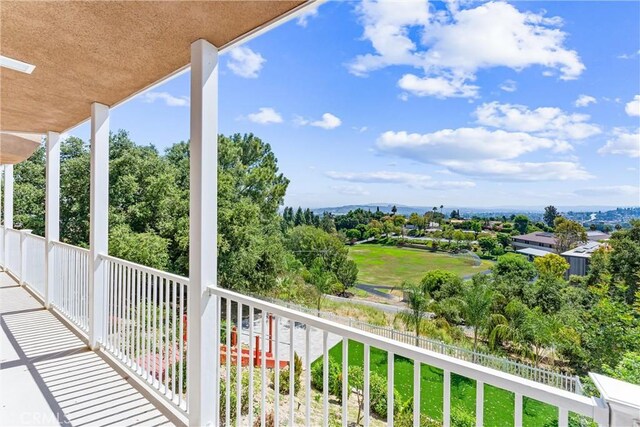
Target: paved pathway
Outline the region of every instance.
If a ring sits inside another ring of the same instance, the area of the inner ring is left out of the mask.
[[[134,388],[127,379],[121,376],[96,353],[89,350],[84,342],[48,311],[29,293],[4,273],[0,273],[0,314],[2,330],[0,334],[0,426],[20,426],[54,425],[73,426],[116,425],[121,426],[144,425],[148,426],[171,425],[166,417]]]

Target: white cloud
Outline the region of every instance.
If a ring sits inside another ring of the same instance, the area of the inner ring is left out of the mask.
[[[508,92],[515,92],[517,89],[517,83],[513,80],[506,80],[498,87],[502,90]]]
[[[361,186],[355,185],[343,185],[341,186],[332,186],[331,188],[335,191],[341,194],[346,195],[368,195],[371,193],[366,190]]]
[[[640,50],[637,50],[639,51],[633,53],[627,54],[628,53],[621,54],[616,57],[619,59],[632,59],[637,56],[640,55]]]
[[[283,120],[280,114],[272,108],[268,107],[259,108],[259,112],[248,114],[247,118],[251,121],[255,123],[263,124],[282,123]]]
[[[405,75],[403,85],[418,86],[416,93],[422,96],[461,96],[474,97],[478,91],[466,83],[474,80],[477,70],[497,67],[506,67],[516,70],[538,65],[559,73],[561,79],[568,80],[577,78],[585,68],[576,51],[565,48],[566,33],[560,29],[563,21],[557,17],[545,17],[543,13],[521,12],[512,5],[505,2],[489,2],[473,8],[459,9],[457,2],[450,2],[448,10],[436,12],[429,17],[427,0],[396,2],[366,0],[357,8],[364,30],[363,38],[371,42],[374,52],[358,56],[347,66],[352,74],[362,76],[374,70],[394,65],[409,66],[422,69],[425,77],[414,76],[408,81]],[[421,36],[418,44],[411,35],[416,33]]]
[[[302,117],[298,116],[294,119],[294,123],[298,125],[308,125],[318,127],[329,130],[339,127],[342,123],[341,119],[334,115],[330,113],[324,113],[321,120],[317,120],[313,121],[305,119]]]
[[[469,176],[491,180],[508,181],[550,181],[583,180],[594,178],[583,167],[576,163],[572,162],[514,162],[498,160],[484,160],[480,161],[446,161],[441,163],[453,172]]]
[[[417,96],[423,97],[426,96],[433,96],[437,98],[460,97],[477,97],[479,87],[465,84],[463,79],[451,79],[443,76],[433,77],[427,77],[421,78],[413,74],[404,74],[398,82],[398,86],[402,89]]]
[[[597,101],[594,97],[587,95],[581,94],[576,100],[574,104],[577,107],[585,107],[592,103],[594,104],[598,102]]]
[[[359,133],[367,132],[368,128],[367,126],[357,127],[355,126],[351,128]]]
[[[176,106],[181,107],[189,107],[190,103],[189,97],[183,96],[177,97],[172,95],[167,92],[147,92],[142,95],[143,102],[149,103],[153,103],[158,100],[164,101],[166,105],[172,107]]]
[[[508,132],[501,130],[488,130],[484,128],[460,128],[456,129],[446,129],[426,134],[388,131],[380,135],[375,146],[382,152],[428,163],[464,159],[470,161],[492,159],[513,159],[522,155],[542,149],[547,149],[565,151],[566,147],[562,144],[552,139],[537,137],[521,132]]]
[[[309,8],[299,15],[296,21],[296,24],[302,27],[306,27],[308,23],[309,20],[318,16],[318,7],[311,7],[313,8]]]
[[[229,51],[229,58],[227,65],[232,72],[237,75],[246,78],[257,78],[260,70],[262,69],[263,65],[266,61],[261,54],[255,52],[249,48],[244,46],[240,46]]]
[[[613,128],[613,138],[608,140],[606,144],[598,150],[598,154],[606,154],[623,155],[635,158],[640,157],[640,127],[631,133],[622,128]]]
[[[521,156],[542,150],[549,150],[554,153],[564,152],[571,149],[570,145],[563,141],[531,135],[524,132],[509,132],[502,130],[489,130],[481,127],[472,128],[446,129],[426,134],[387,131],[379,136],[376,146],[380,152],[421,162],[443,166],[450,172],[468,176],[491,180],[541,181],[546,180],[585,180],[593,177],[576,161],[568,160],[545,162],[529,162],[516,160]]]
[[[591,117],[584,114],[569,114],[558,108],[552,107],[542,107],[532,110],[525,106],[512,104],[503,104],[496,102],[481,104],[474,112],[478,123],[484,125],[512,131],[529,132],[545,137],[566,138],[574,140],[584,139],[600,133],[600,127],[587,122]]]
[[[574,194],[585,196],[596,196],[600,197],[619,196],[636,196],[636,200],[640,203],[640,187],[636,186],[628,185],[616,185],[612,186],[599,186],[575,190]]]
[[[475,183],[470,181],[434,181],[430,176],[426,175],[402,172],[379,171],[373,172],[343,172],[329,171],[325,174],[332,179],[342,181],[361,183],[394,184],[403,184],[414,188],[439,190],[448,189],[459,189],[475,187]]]
[[[627,103],[625,107],[625,109],[626,113],[630,116],[640,116],[640,95],[636,95],[633,100]]]

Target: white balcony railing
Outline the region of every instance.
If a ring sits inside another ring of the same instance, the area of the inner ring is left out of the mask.
[[[52,303],[63,315],[85,333],[89,331],[89,250],[60,242],[53,242],[54,270],[54,287],[52,295]]]
[[[186,305],[189,279],[109,256],[103,255],[102,259],[106,264],[105,269],[107,289],[105,313],[107,317],[105,339],[103,343],[105,349],[112,354],[133,373],[138,376],[175,407],[186,413],[188,409],[186,394],[186,360],[187,356],[186,335]]]
[[[355,421],[353,411],[354,400],[348,397],[355,392],[365,426],[374,422],[392,425],[398,413],[394,402],[397,376],[393,373],[400,359],[413,365],[408,378],[414,402],[420,402],[437,387],[425,390],[422,374],[425,365],[442,371],[441,406],[437,411],[444,427],[451,425],[453,404],[459,400],[453,378],[460,376],[475,382],[474,401],[475,425],[480,426],[504,408],[498,408],[485,391],[490,386],[510,392],[514,426],[523,426],[525,399],[532,399],[557,408],[554,419],[544,421],[569,426],[569,415],[609,426],[616,417],[603,399],[584,396],[412,345],[221,288],[208,287],[210,298],[218,300],[216,317],[219,327],[210,326],[211,339],[220,344],[214,347],[220,366],[214,402],[219,425],[298,425],[328,425],[331,420],[345,426]],[[187,323],[188,279],[102,254],[99,260],[105,263],[105,293],[101,311],[95,315],[104,317],[101,345],[118,363],[140,379],[160,398],[184,414],[189,415],[189,382],[187,376]],[[89,327],[88,251],[54,241],[53,307],[86,335]],[[45,270],[43,239],[10,229],[0,229],[0,236],[4,241],[3,267],[38,295],[42,295],[42,274],[31,269]],[[362,347],[362,382],[354,385],[350,374],[340,375],[340,396],[332,395],[336,389],[329,390],[329,357],[342,356],[339,365],[342,373],[349,373],[351,343]],[[386,415],[371,413],[373,353],[378,357],[382,352],[387,360],[386,373]],[[414,404],[409,413],[416,427],[425,422],[422,404]],[[312,388],[312,366],[322,365],[320,392]],[[301,383],[296,386],[296,355],[302,358]],[[289,375],[281,377],[281,369],[291,370]],[[215,367],[200,375],[214,375]]]

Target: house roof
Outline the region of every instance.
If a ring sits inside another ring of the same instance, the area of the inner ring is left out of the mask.
[[[551,253],[551,252],[540,249],[530,248],[525,248],[521,249],[516,251],[516,252],[521,254],[534,256],[535,257],[539,257],[547,255]]]
[[[552,245],[556,245],[556,240],[553,233],[543,232],[534,232],[527,234],[513,237],[512,240],[517,241],[522,241],[526,240],[531,242],[548,244]]]
[[[118,1],[29,1],[3,0],[0,4],[0,54],[35,66],[32,73],[28,74],[5,68],[0,68],[0,130],[33,133],[64,132],[88,119],[92,102],[96,102],[113,107],[170,76],[187,68],[190,61],[190,44],[199,39],[205,39],[223,51],[275,23],[283,21],[294,13],[312,4],[317,0],[298,0]]]
[[[603,244],[595,241],[591,241],[587,243],[565,252],[561,255],[568,257],[590,258],[593,253],[598,249],[603,246]]]

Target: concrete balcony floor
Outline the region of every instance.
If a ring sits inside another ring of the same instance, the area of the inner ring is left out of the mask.
[[[155,426],[172,424],[163,411],[146,399],[132,384],[131,380],[121,375],[97,353],[89,350],[85,342],[49,311],[45,310],[41,303],[5,273],[0,273],[0,312],[1,320],[0,347],[0,426],[39,425],[90,426]]]

